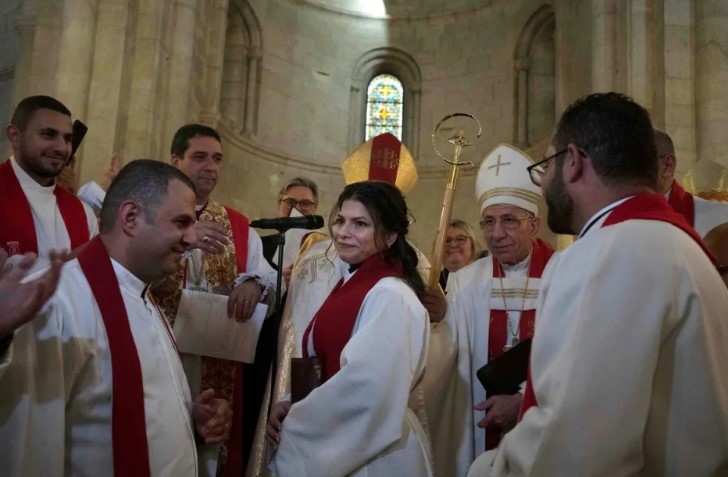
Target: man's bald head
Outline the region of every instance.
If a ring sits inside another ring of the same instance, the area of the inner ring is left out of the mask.
[[[704,237],[704,241],[707,246],[716,257],[719,271],[723,280],[728,287],[728,223],[724,223],[714,228]]]

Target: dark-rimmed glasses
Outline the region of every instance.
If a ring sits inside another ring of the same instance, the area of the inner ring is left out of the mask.
[[[303,212],[311,211],[317,205],[316,202],[311,201],[306,199],[298,201],[295,199],[286,197],[280,198],[280,202],[286,205],[290,209],[297,208]]]
[[[543,166],[553,159],[559,156],[568,152],[568,149],[564,149],[564,150],[557,152],[551,156],[545,157],[540,161],[532,165],[527,167],[528,172],[531,180],[535,185],[540,187],[542,184],[543,178],[546,172],[546,167]]]

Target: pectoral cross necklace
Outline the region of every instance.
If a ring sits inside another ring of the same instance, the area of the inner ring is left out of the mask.
[[[528,291],[528,285],[530,278],[530,263],[527,272],[527,276],[523,293],[518,323],[514,331],[511,321],[508,307],[505,296],[505,291],[503,283],[502,276],[498,276],[499,279],[506,318],[507,331],[506,342],[503,351],[505,352],[518,344],[520,340],[519,340],[521,320],[523,316],[523,312]],[[502,275],[505,275],[505,271],[502,265],[498,262],[501,267]],[[508,344],[508,337],[512,336],[511,345]]]
[[[201,285],[205,276],[205,265],[202,250],[196,249],[190,252],[188,260],[190,265],[189,270],[189,277],[191,280],[193,285],[192,290],[205,290]]]

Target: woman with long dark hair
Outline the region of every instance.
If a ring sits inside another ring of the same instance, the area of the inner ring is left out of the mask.
[[[333,243],[344,266],[343,277],[317,312],[305,333],[301,345],[303,356],[318,356],[323,362],[323,383],[302,400],[292,406],[290,401],[279,402],[272,409],[267,431],[268,439],[277,449],[270,466],[281,477],[297,476],[340,477],[349,475],[402,477],[431,475],[429,441],[421,422],[424,418],[424,402],[419,383],[424,371],[429,331],[428,314],[418,298],[424,291],[424,284],[417,270],[417,254],[406,240],[409,223],[406,203],[400,191],[390,183],[370,181],[351,184],[344,189],[332,211],[330,226]]]

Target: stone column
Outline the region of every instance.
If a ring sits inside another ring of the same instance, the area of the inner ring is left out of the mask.
[[[696,71],[695,80],[696,102],[696,118],[697,160],[708,158],[728,167],[728,3],[724,0],[695,0],[695,25]]]
[[[362,132],[364,129],[364,113],[359,103],[362,102],[361,95],[362,86],[357,80],[357,84],[352,85],[350,89],[349,100],[349,113],[351,116],[349,122],[349,130],[348,153],[353,152],[365,136]]]
[[[123,147],[126,125],[127,110],[123,107],[128,99],[128,92],[123,90],[124,78],[130,74],[128,63],[131,59],[133,51],[127,37],[127,30],[133,28],[135,11],[129,6],[129,0],[99,0],[96,21],[91,75],[87,90],[87,109],[85,120],[89,128],[89,133],[84,140],[77,172],[81,183],[99,178],[106,170],[114,152],[124,153]],[[133,157],[124,157],[128,161]]]
[[[653,73],[653,64],[655,60],[654,37],[655,30],[654,25],[653,0],[631,0],[630,5],[629,37],[630,41],[629,70],[629,87],[627,93],[651,113],[654,111],[654,82],[658,80]]]
[[[14,74],[15,78],[29,78],[31,73],[32,58],[35,30],[35,16],[29,16],[21,14],[17,19],[15,24],[18,34],[18,50],[15,70]],[[10,107],[14,108],[21,99],[28,95],[28,86],[27,81],[15,81],[15,84]]]
[[[529,62],[528,58],[520,58],[516,60],[515,68],[516,72],[517,95],[516,98],[517,103],[516,114],[517,112],[516,125],[516,143],[517,147],[524,149],[528,147],[528,78]]]
[[[613,90],[615,85],[614,79],[616,52],[616,18],[617,6],[613,0],[592,0],[591,4],[592,10],[592,21],[591,25],[592,35],[591,47],[592,51],[592,89],[596,92]]]
[[[662,5],[663,37],[660,55],[662,62],[662,74],[657,76],[664,78],[661,95],[657,92],[657,97],[662,99],[663,104],[659,105],[656,100],[653,122],[656,126],[661,127],[670,135],[674,143],[678,160],[677,167],[679,173],[684,173],[694,164],[696,155],[695,128],[696,115],[695,106],[695,55],[693,49],[693,13],[691,3],[683,0],[664,0]]]
[[[412,101],[412,113],[409,117],[404,117],[404,120],[411,123],[410,129],[411,133],[410,137],[411,147],[411,152],[416,161],[419,159],[420,133],[420,123],[416,120],[421,117],[419,115],[421,100],[421,90],[417,89],[412,91],[411,97]]]
[[[205,97],[200,115],[201,122],[215,127],[220,116],[221,90],[223,78],[223,67],[225,54],[226,36],[226,27],[228,20],[228,0],[216,0],[210,16],[208,30],[210,35],[209,48],[206,65],[207,70],[205,90]]]
[[[63,11],[63,30],[60,38],[59,59],[58,67],[55,78],[56,86],[56,97],[70,109],[74,118],[78,118],[88,124],[87,115],[88,94],[93,66],[95,44],[96,23],[99,5],[98,0],[65,0]]]
[[[248,57],[242,19],[239,14],[236,12],[230,17],[224,47],[224,62],[220,102],[220,110],[223,117],[229,122],[235,131],[242,132],[245,114],[245,101]]]
[[[176,130],[182,125],[192,120],[189,109],[191,95],[195,86],[194,81],[204,81],[204,76],[201,71],[198,79],[193,73],[194,65],[195,39],[204,39],[204,35],[198,35],[195,29],[203,27],[197,24],[198,0],[174,0],[168,26],[171,30],[169,37],[169,43],[164,46],[167,51],[166,61],[167,69],[163,76],[163,92],[159,96],[166,99],[158,107],[160,115],[158,119],[163,125],[156,149],[161,159],[168,160],[169,146]],[[199,46],[202,56],[205,52],[203,40]]]
[[[63,31],[63,10],[64,2],[51,0],[39,0],[35,3],[31,2],[25,2],[21,15],[25,16],[27,11],[34,10],[34,23],[32,39],[32,45],[28,45],[30,49],[28,53],[29,59],[28,75],[22,78],[25,91],[23,96],[35,94],[47,94],[52,96],[56,95],[56,77],[60,56],[60,41]]]
[[[249,47],[247,79],[245,101],[245,120],[243,132],[244,136],[253,136],[256,132],[257,127],[256,114],[256,108],[258,100],[257,95],[257,75],[262,57],[262,53],[260,47]]]

